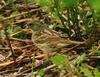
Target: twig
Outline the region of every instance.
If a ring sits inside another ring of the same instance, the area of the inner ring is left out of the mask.
[[[15,41],[24,42],[32,43],[32,41],[27,39],[23,39],[15,38],[10,38],[11,41]]]
[[[46,56],[46,54],[41,54],[43,55],[36,56],[35,59],[37,59],[42,58]]]
[[[32,45],[34,44],[30,45],[29,45],[21,47],[13,48],[13,50],[24,49],[35,45]],[[0,48],[0,50],[10,50],[10,48]]]
[[[32,57],[30,58],[18,59],[16,59],[16,64],[18,62],[22,62],[29,61],[29,63],[32,59]],[[11,62],[0,63],[0,67],[6,66],[10,65],[14,63],[14,61],[9,61]],[[41,54],[43,55],[35,56],[35,59],[39,59],[45,57],[45,54]]]
[[[23,39],[11,37],[9,37],[9,40],[12,41],[17,41],[22,42],[33,43],[31,40],[27,39]],[[5,40],[4,39],[6,38],[0,38],[1,39]]]
[[[53,68],[57,66],[58,65],[55,64],[51,65],[43,69],[45,71],[46,71]]]
[[[99,50],[100,49],[100,45],[99,45],[96,50]]]
[[[18,77],[25,73],[29,71],[31,71],[31,69],[28,69],[16,75],[16,77]]]
[[[93,70],[95,68],[91,66],[85,63],[84,63],[89,69]]]
[[[0,48],[0,50],[10,50],[10,48]],[[13,48],[13,50],[16,50],[20,48],[18,48]]]
[[[35,9],[31,10],[28,12],[23,12],[14,16],[6,17],[1,20],[0,21],[1,22],[3,22],[12,18],[13,18],[24,15],[28,14],[29,12],[33,12],[40,10],[42,8],[37,8],[39,9]]]
[[[32,20],[31,18],[24,18],[26,19],[17,20],[17,21],[11,24],[15,25],[23,22],[26,22],[24,23],[28,22]]]
[[[16,62],[16,57],[15,59],[14,51],[11,45],[10,40],[8,34],[7,29],[3,30],[5,31],[5,33],[8,43],[9,47],[11,51],[14,62]]]
[[[17,68],[17,69],[12,70],[0,71],[0,75],[5,74],[14,73],[12,72],[16,72],[20,69]]]
[[[54,65],[51,65],[43,69],[44,71],[44,72],[57,66],[58,65],[52,64]],[[18,77],[25,73],[29,71],[31,71],[31,69],[27,69],[29,70],[26,70],[17,75],[16,77]],[[37,70],[36,72],[32,72],[35,74],[37,74]]]
[[[68,52],[77,47],[81,45],[82,44],[77,44],[79,45],[76,45],[69,49],[65,51],[62,52],[64,53]]]
[[[100,56],[89,56],[89,58],[94,59],[100,59]]]

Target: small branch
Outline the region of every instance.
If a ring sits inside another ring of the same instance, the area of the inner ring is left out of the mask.
[[[67,53],[68,52],[81,45],[82,44],[80,44],[73,46],[74,47],[67,49],[69,50],[63,51],[63,53]]]
[[[45,71],[46,71],[53,68],[57,66],[58,65],[55,64],[51,65],[43,69]]]
[[[58,65],[52,64],[54,65],[51,65],[43,69],[45,73],[48,69],[49,70],[57,66]],[[15,76],[18,77],[24,74],[29,71],[31,71],[31,69],[27,69],[29,70],[26,70],[22,72]],[[37,71],[32,73],[34,73],[36,76],[37,72]]]
[[[12,38],[8,38],[12,41],[16,41],[23,42],[32,43],[32,41],[30,40],[24,39]]]
[[[28,12],[23,12],[14,16],[6,17],[0,20],[0,22],[3,22],[12,18],[18,17],[24,15],[28,14],[29,12],[33,12],[40,10],[42,8],[37,8],[39,9],[35,9],[31,10]]]
[[[18,21],[11,23],[14,25],[24,22],[26,22],[24,23],[28,22],[32,20],[31,18],[24,18],[26,19],[16,20]]]
[[[6,47],[8,48],[0,48],[0,50],[10,50],[10,48]],[[18,48],[13,48],[13,50],[16,50],[20,48]]]
[[[11,51],[14,62],[16,62],[16,61],[13,48],[12,47],[10,41],[8,34],[7,29],[3,30],[5,31],[6,39],[7,37],[8,44]]]
[[[31,45],[27,45],[22,47],[13,48],[13,50],[24,49],[34,46],[32,43]],[[8,48],[2,48],[4,47],[0,48],[0,50],[10,50],[10,48],[6,47]]]
[[[99,50],[100,49],[100,45],[99,45],[96,50]]]
[[[100,56],[90,56],[92,55],[88,56],[90,59],[100,59]]]
[[[85,64],[89,69],[93,70],[95,68],[85,63],[82,64]]]

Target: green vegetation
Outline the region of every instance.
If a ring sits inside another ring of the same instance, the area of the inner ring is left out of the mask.
[[[100,77],[100,4],[99,6],[100,1],[98,0],[0,0],[0,73],[0,77],[6,76],[7,75],[11,75],[11,73],[18,73],[14,76],[16,77],[20,76],[24,77],[38,77],[36,76],[43,77],[94,77]],[[65,45],[67,39],[77,42],[84,42],[81,44],[71,44]],[[36,36],[33,34],[35,34],[35,28],[37,31]],[[9,72],[3,72],[9,70],[13,70]],[[30,28],[29,26],[34,26],[34,28]],[[38,27],[40,29],[41,26],[41,30],[38,31]],[[60,40],[59,39],[65,40],[65,42]],[[31,29],[34,29],[32,33]],[[9,66],[11,67],[13,66],[13,68],[9,68]],[[36,38],[34,39],[30,40],[32,39],[30,38]],[[42,44],[41,48],[39,46]],[[54,49],[47,48],[50,47]],[[52,51],[54,52],[50,52],[50,50]],[[16,68],[17,72],[15,70]],[[35,40],[36,42],[33,41]]]

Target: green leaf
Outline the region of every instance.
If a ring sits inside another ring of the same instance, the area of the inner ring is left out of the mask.
[[[86,77],[93,77],[93,75],[91,71],[92,70],[88,70],[90,69],[84,64],[83,63],[80,67],[81,72],[83,72]]]
[[[95,70],[94,68],[93,74],[94,72],[94,77],[100,77],[100,72],[97,68]]]
[[[100,11],[100,0],[88,0],[89,4],[91,5],[94,10],[96,10],[96,12]]]
[[[63,5],[66,7],[72,7],[75,3],[77,1],[73,0],[61,0],[63,1]]]
[[[38,75],[41,77],[44,75],[44,71],[45,70],[41,69],[38,71]]]
[[[11,15],[14,16],[17,14],[17,11],[14,11],[14,13],[13,11]]]
[[[94,50],[94,52],[98,55],[100,55],[100,50]]]
[[[95,54],[100,55],[100,50],[90,50],[90,54],[89,55]]]
[[[58,54],[56,55],[55,56],[51,58],[51,61],[55,64],[59,66],[59,68],[63,69],[66,64],[68,64],[68,59],[64,56],[66,55]]]
[[[35,2],[42,6],[43,10],[47,12],[51,12],[53,10],[51,9],[55,9],[53,7],[54,5],[53,0],[34,0]]]
[[[34,2],[34,0],[27,0],[30,2]]]
[[[0,15],[0,19],[3,19],[5,17],[2,15]]]
[[[52,58],[52,62],[55,64],[59,65],[63,63],[64,63],[65,60],[65,56],[60,54],[58,54],[53,57]]]
[[[38,4],[45,5],[46,7],[46,5],[50,6],[50,5],[52,1],[53,0],[35,0],[35,2],[40,3]]]

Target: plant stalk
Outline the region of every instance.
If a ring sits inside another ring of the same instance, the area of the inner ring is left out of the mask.
[[[6,38],[8,42],[9,47],[11,51],[14,62],[16,62],[16,57],[15,59],[14,51],[11,45],[9,37],[7,30],[8,29],[3,30],[5,31]]]

